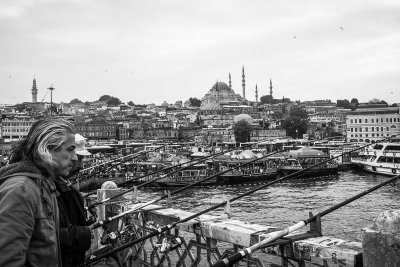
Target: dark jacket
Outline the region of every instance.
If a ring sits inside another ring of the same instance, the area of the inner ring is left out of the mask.
[[[58,193],[57,199],[58,201],[60,224],[60,232],[61,252],[63,267],[77,266],[85,262],[85,252],[90,248],[91,242],[91,233],[90,229],[86,224],[86,218],[84,210],[84,202],[80,192],[70,186],[69,187],[67,182],[61,179],[56,179],[56,185]]]
[[[56,191],[53,183],[43,176],[33,163],[25,161],[11,164],[0,169],[0,266],[4,267],[25,266],[37,267],[42,266],[61,266],[61,260],[58,239],[59,230],[57,201],[55,195]]]

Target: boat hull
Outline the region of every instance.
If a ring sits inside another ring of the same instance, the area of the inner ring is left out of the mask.
[[[334,167],[318,168],[314,169],[306,170],[298,174],[299,175],[294,178],[299,179],[304,179],[311,178],[328,176],[333,175],[337,175],[338,173],[338,167],[336,166]],[[303,170],[303,168],[281,168],[277,170],[279,171],[278,172],[281,177],[291,174],[295,173],[295,172]]]
[[[374,165],[366,163],[358,163],[358,166],[364,171],[371,173],[389,176],[395,176],[400,174],[400,168],[394,167],[389,167],[377,165]]]

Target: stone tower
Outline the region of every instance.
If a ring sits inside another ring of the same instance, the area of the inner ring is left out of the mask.
[[[232,89],[231,79],[231,75],[229,72],[229,88]]]
[[[256,103],[258,103],[258,92],[257,85],[256,83],[255,92]]]
[[[243,100],[246,100],[245,95],[245,80],[244,65],[242,68],[242,86],[243,96]]]
[[[270,78],[270,88],[269,86],[270,90],[270,92],[271,100],[273,97],[273,93],[272,89],[273,89],[272,85],[272,81]]]
[[[37,102],[37,94],[38,92],[36,84],[36,80],[34,77],[33,81],[32,90],[31,89],[32,97],[32,102],[35,103]]]

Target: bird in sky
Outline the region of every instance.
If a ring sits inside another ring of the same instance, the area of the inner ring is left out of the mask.
[[[343,30],[343,27],[340,26],[339,29]]]

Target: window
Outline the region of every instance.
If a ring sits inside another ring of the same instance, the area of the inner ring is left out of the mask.
[[[368,119],[365,119],[365,123],[368,123]]]
[[[353,123],[353,119],[350,119],[350,123]]]
[[[368,132],[368,127],[365,127],[365,132]]]

